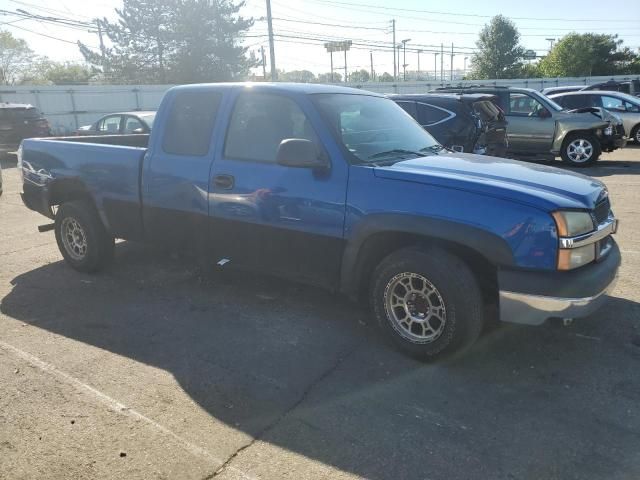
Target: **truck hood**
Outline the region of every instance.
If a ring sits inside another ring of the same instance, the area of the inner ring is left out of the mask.
[[[622,123],[622,118],[618,115],[611,112],[610,111],[600,107],[586,107],[582,108],[574,109],[562,113],[578,114],[589,113],[594,115],[598,118],[616,125]]]
[[[555,120],[569,126],[573,126],[581,128],[601,128],[606,127],[613,118],[609,112],[604,109],[597,107],[593,107],[584,112],[584,109],[579,109],[572,111],[563,111],[555,113]],[[614,119],[613,123],[617,123]]]
[[[465,190],[528,204],[546,211],[551,211],[561,208],[573,208],[592,209],[605,188],[603,183],[590,177],[564,170],[543,165],[493,157],[461,153],[444,153],[400,161],[389,166],[374,166],[374,175],[381,178],[420,183]]]

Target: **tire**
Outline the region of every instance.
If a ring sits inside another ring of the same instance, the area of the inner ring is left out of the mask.
[[[114,250],[114,239],[106,230],[100,219],[98,212],[88,201],[74,201],[60,205],[55,218],[55,236],[59,249],[67,263],[77,271],[88,273],[95,272],[103,268],[113,258]]]
[[[638,125],[636,125],[632,130],[631,135],[631,139],[635,141],[636,144],[640,144],[640,124]]]
[[[601,153],[601,149],[599,141],[594,135],[587,133],[582,133],[579,132],[568,134],[563,143],[561,151],[561,157],[564,162],[569,165],[579,167],[584,167],[592,165],[597,161]]]
[[[467,265],[457,257],[440,248],[424,248],[413,247],[400,250],[386,257],[375,269],[370,290],[370,299],[374,314],[384,332],[404,353],[421,360],[432,360],[440,356],[464,350],[475,342],[483,328],[483,298],[476,279]],[[408,278],[413,291],[423,287],[412,302],[412,292],[405,286]],[[402,302],[397,301],[403,294],[403,289],[406,294]],[[425,309],[432,310],[425,318]]]

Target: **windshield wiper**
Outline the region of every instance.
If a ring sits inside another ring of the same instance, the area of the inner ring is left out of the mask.
[[[423,152],[419,151],[415,151],[403,149],[391,149],[391,150],[380,152],[369,156],[368,159],[373,159],[380,158],[393,155],[413,155],[423,157],[427,155]]]

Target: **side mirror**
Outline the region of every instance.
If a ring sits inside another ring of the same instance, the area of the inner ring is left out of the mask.
[[[326,158],[314,142],[304,139],[291,138],[293,139],[283,139],[278,148],[276,156],[276,161],[279,165],[297,168],[329,168],[329,163]]]
[[[543,108],[539,110],[538,113],[539,118],[547,118],[551,117],[551,113],[545,108]]]

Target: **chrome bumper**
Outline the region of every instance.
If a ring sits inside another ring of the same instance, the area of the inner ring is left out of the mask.
[[[614,289],[617,277],[601,292],[594,296],[579,298],[567,298],[535,295],[505,291],[499,291],[500,311],[500,319],[506,322],[530,325],[540,325],[550,318],[578,318],[587,316],[599,309],[607,300],[607,295]]]

